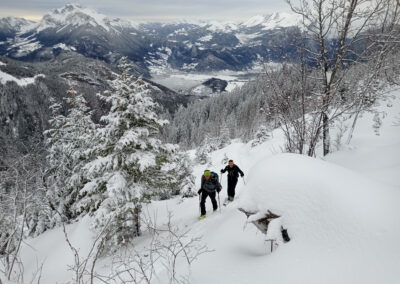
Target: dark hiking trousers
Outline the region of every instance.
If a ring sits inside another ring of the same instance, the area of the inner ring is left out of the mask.
[[[206,213],[206,209],[205,202],[207,197],[209,196],[211,200],[213,207],[214,210],[216,210],[218,209],[218,205],[216,199],[216,192],[208,192],[204,190],[203,190],[201,194],[201,199],[200,203],[201,211],[201,215],[205,215]]]
[[[235,195],[235,190],[238,180],[238,178],[234,177],[232,177],[228,176],[228,190],[227,188],[228,193],[228,197],[231,197],[233,199]]]

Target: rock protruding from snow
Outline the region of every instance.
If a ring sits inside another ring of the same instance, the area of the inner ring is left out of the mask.
[[[245,211],[243,208],[239,208],[239,211],[243,212],[247,217],[247,222],[255,225],[258,230],[262,232],[265,236],[266,241],[271,241],[271,253],[274,245],[278,245],[281,243],[290,241],[290,238],[288,234],[287,229],[284,229],[282,222],[282,217],[276,214],[275,214],[268,210],[268,214],[262,213]]]

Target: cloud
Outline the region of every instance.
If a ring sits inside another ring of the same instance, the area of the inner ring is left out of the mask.
[[[74,2],[94,9],[104,14],[117,17],[129,18],[139,20],[149,20],[158,21],[181,19],[199,19],[232,20],[234,21],[243,20],[258,14],[265,14],[282,11],[289,11],[289,7],[284,0],[180,0],[111,0],[75,0]],[[72,1],[56,0],[2,0],[0,4],[0,16],[19,16],[24,17],[37,18],[49,11],[63,6]]]

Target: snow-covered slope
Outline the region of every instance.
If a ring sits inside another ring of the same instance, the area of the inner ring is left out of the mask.
[[[361,120],[357,125],[356,134],[349,145],[342,147],[341,151],[335,152],[327,157],[328,161],[359,172],[384,184],[394,186],[400,188],[400,180],[399,176],[400,172],[400,110],[399,103],[400,91],[392,93],[396,98],[393,102],[390,98],[386,101],[381,101],[376,113],[364,113]],[[377,123],[377,121],[381,121],[381,127],[372,131],[372,125]]]
[[[26,86],[35,82],[36,78],[40,77],[44,77],[44,75],[42,74],[37,75],[33,77],[21,78],[17,78],[11,75],[0,70],[0,85],[5,84],[10,81],[14,82],[21,86]],[[0,62],[0,65],[2,65],[2,62]]]
[[[264,264],[267,268],[266,274],[263,280],[269,283],[292,283],[296,279],[301,279],[301,283],[394,283],[398,281],[397,267],[400,263],[400,246],[398,240],[400,233],[399,209],[397,203],[400,193],[398,189],[375,182],[350,170],[316,159],[295,155],[286,154],[276,156],[253,166],[249,176],[249,182],[239,202],[239,206],[265,214],[269,210],[283,217],[283,224],[289,231],[292,241],[280,247]],[[282,267],[291,273],[282,273]]]
[[[284,135],[278,130],[274,131],[273,138],[253,148],[237,141],[226,147],[211,154],[211,163],[208,168],[217,171],[223,167],[224,156],[234,159],[245,173],[246,184],[240,179],[237,189],[237,199],[219,212],[211,213],[211,204],[207,199],[208,218],[198,222],[198,197],[154,202],[148,206],[149,212],[157,212],[159,224],[166,223],[168,210],[173,211],[173,222],[184,229],[191,229],[191,237],[203,236],[203,242],[214,251],[200,256],[191,268],[190,283],[305,283],[309,284],[332,283],[399,283],[400,251],[400,209],[398,202],[400,195],[398,176],[400,169],[400,91],[393,91],[395,98],[392,103],[384,102],[376,109],[381,113],[386,113],[378,137],[373,128],[373,115],[365,114],[359,121],[351,144],[323,159],[290,154],[279,154]],[[71,273],[67,271],[67,265],[72,263],[72,256],[68,251],[61,229],[55,229],[27,242],[23,249],[22,258],[25,262],[26,280],[39,263],[44,261],[42,283],[59,283],[69,280]],[[272,253],[262,234],[251,224],[246,225],[246,216],[238,211],[240,207],[261,212],[272,211],[282,216],[282,223],[288,230],[291,239],[290,243],[282,244]],[[81,248],[82,253],[86,252],[90,243],[90,231],[86,219],[68,227],[73,244]],[[112,259],[106,258],[100,262],[98,269],[106,273]],[[205,166],[197,165],[193,168],[199,182]],[[162,269],[153,283],[165,283]],[[226,196],[226,176],[222,176],[224,189],[221,193],[221,202]],[[146,243],[146,236],[136,241],[137,249]]]
[[[13,37],[19,32],[34,24],[34,22],[26,20],[22,18],[10,17],[6,17],[4,18],[0,18],[0,41],[5,40],[10,37]]]

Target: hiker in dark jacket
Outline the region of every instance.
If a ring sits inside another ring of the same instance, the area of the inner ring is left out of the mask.
[[[200,202],[201,214],[200,219],[204,218],[206,214],[206,210],[205,203],[207,197],[209,196],[211,200],[213,207],[214,212],[218,209],[218,205],[216,199],[216,192],[220,192],[222,187],[218,180],[218,178],[215,178],[209,170],[205,170],[204,174],[202,176],[201,183],[201,187],[199,191],[197,192],[201,195]]]
[[[228,174],[228,179],[227,177],[228,187],[227,189],[228,193],[228,201],[233,201],[234,199],[235,194],[235,190],[237,183],[239,175],[240,174],[243,178],[244,174],[238,166],[234,164],[233,160],[229,160],[228,164],[225,168],[221,170],[221,173],[225,173],[227,170]]]

